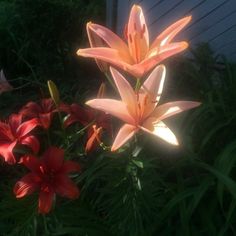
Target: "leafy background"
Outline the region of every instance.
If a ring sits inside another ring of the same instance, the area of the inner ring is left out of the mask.
[[[142,137],[142,148],[136,157],[130,158],[130,153],[122,152],[118,155],[99,151],[88,156],[79,157],[85,169],[76,180],[81,188],[80,198],[74,202],[58,198],[55,208],[49,215],[44,216],[36,214],[37,196],[33,195],[21,200],[16,200],[12,192],[12,186],[25,170],[18,170],[1,162],[0,201],[0,235],[55,235],[102,236],[106,235],[117,236],[169,235],[184,236],[211,236],[236,235],[236,171],[236,66],[221,55],[215,55],[207,44],[203,43],[194,49],[190,49],[193,59],[183,58],[179,56],[165,62],[168,70],[167,82],[162,102],[179,99],[198,100],[203,103],[199,108],[167,120],[170,126],[175,132],[181,142],[181,147],[177,149],[150,137]],[[92,60],[78,58],[75,53],[77,49],[88,46],[85,29],[86,22],[91,20],[105,25],[105,1],[71,0],[0,0],[0,65],[4,70],[7,78],[16,89],[0,96],[0,107],[1,119],[7,116],[12,112],[16,112],[26,101],[48,96],[46,81],[50,79],[57,84],[63,99],[68,102],[77,101],[82,102],[89,96],[95,92],[97,87],[104,78]]]

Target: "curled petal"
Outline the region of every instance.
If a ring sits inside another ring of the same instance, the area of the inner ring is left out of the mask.
[[[87,105],[95,109],[97,109],[103,111],[120,119],[128,123],[134,123],[134,120],[132,116],[130,115],[126,105],[120,101],[115,100],[111,99],[94,99],[86,102],[86,106]]]
[[[141,129],[142,129],[147,132],[159,137],[160,138],[173,145],[179,145],[178,141],[176,137],[172,131],[161,121],[160,122],[156,122],[156,119],[152,117],[150,117],[145,121],[141,127]]]
[[[174,37],[189,23],[192,17],[190,16],[189,16],[181,19],[171,25],[165,30],[155,39],[150,48],[150,49],[162,47],[166,45],[171,42]]]
[[[16,196],[16,198],[21,198],[27,195],[31,194],[36,190],[39,188],[38,182],[34,180],[38,177],[33,174],[34,173],[30,173],[26,175],[20,180],[15,184],[13,191]]]
[[[111,151],[114,151],[118,149],[119,148],[130,139],[132,138],[132,137],[137,131],[138,130],[136,126],[131,125],[127,124],[123,125],[116,136],[116,137],[114,141],[112,146]]]
[[[88,140],[86,144],[85,151],[88,152],[92,151],[98,144],[99,143],[101,143],[100,138],[102,127],[96,128],[96,125],[94,125],[91,129],[91,135],[89,131],[89,136]]]

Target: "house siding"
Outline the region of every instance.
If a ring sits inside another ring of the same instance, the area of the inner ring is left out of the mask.
[[[223,54],[228,58],[236,62],[236,0],[135,0],[116,0],[117,4],[116,29],[115,29],[118,34],[122,35],[124,26],[128,19],[129,12],[133,4],[139,4],[143,9],[149,30],[151,40],[168,26],[177,20],[188,15],[192,15],[192,20],[188,26],[176,37],[176,41],[183,39],[189,42],[190,46],[194,48],[195,46],[201,42],[208,42],[216,54]],[[109,6],[107,11],[110,11]]]

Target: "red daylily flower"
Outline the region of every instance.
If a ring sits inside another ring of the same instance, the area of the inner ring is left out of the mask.
[[[105,112],[97,112],[96,110],[83,108],[77,104],[74,103],[70,105],[62,105],[60,109],[68,114],[69,114],[64,122],[65,127],[67,127],[76,122],[81,123],[84,127],[89,126],[87,132],[88,138],[85,149],[87,153],[88,152],[94,150],[99,143],[101,143],[100,138],[102,129],[106,130],[107,132],[111,134],[112,132],[110,117],[109,115],[104,113]]]
[[[0,154],[8,164],[15,164],[16,160],[14,156],[13,151],[14,147],[18,144],[25,145],[29,147],[33,150],[34,153],[37,153],[39,149],[39,143],[36,137],[30,134],[30,133],[35,127],[39,125],[38,119],[35,118],[24,122],[22,122],[22,115],[20,114],[12,114],[9,118],[8,123],[2,122],[0,122]]]
[[[20,114],[21,114],[28,118],[38,118],[42,127],[45,129],[47,129],[50,127],[54,112],[56,112],[56,109],[55,104],[51,98],[46,98],[48,99],[42,99],[38,104],[34,102],[30,102],[28,103],[21,109]]]
[[[38,190],[39,191],[38,212],[44,214],[48,213],[51,210],[52,204],[56,194],[71,199],[76,199],[79,195],[79,191],[78,187],[74,184],[68,176],[69,172],[77,172],[81,169],[79,164],[75,162],[71,161],[64,161],[64,152],[62,149],[55,147],[49,147],[43,155],[41,159],[39,159],[31,155],[25,156],[21,158],[21,163],[27,167],[31,172],[26,175],[17,182],[14,187],[14,192],[17,198],[21,198],[34,192]]]

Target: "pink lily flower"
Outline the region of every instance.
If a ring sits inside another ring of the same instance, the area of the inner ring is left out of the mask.
[[[139,5],[134,5],[131,10],[128,23],[125,34],[128,44],[127,44],[119,37],[107,28],[100,25],[89,22],[87,25],[87,31],[91,47],[92,48],[80,49],[76,52],[80,56],[89,57],[109,63],[128,72],[135,77],[139,78],[148,72],[163,60],[173,55],[182,51],[188,47],[188,42],[172,42],[173,38],[188,24],[191,19],[191,16],[183,18],[171,25],[158,36],[150,46],[149,43],[149,35],[142,9]],[[107,48],[97,41],[97,39],[98,37],[107,44]],[[97,43],[95,43],[95,38]]]
[[[111,151],[115,151],[130,139],[136,133],[141,129],[158,137],[173,145],[178,145],[178,141],[173,133],[162,120],[186,110],[199,106],[200,102],[188,101],[178,101],[170,102],[160,105],[158,105],[163,88],[166,71],[164,65],[158,65],[152,72],[140,88],[136,93],[128,82],[116,69],[112,68],[110,69],[116,85],[121,97],[121,100],[107,99],[95,99],[87,101],[86,104],[93,108],[106,112],[124,121],[125,123],[118,132],[112,146]]]

